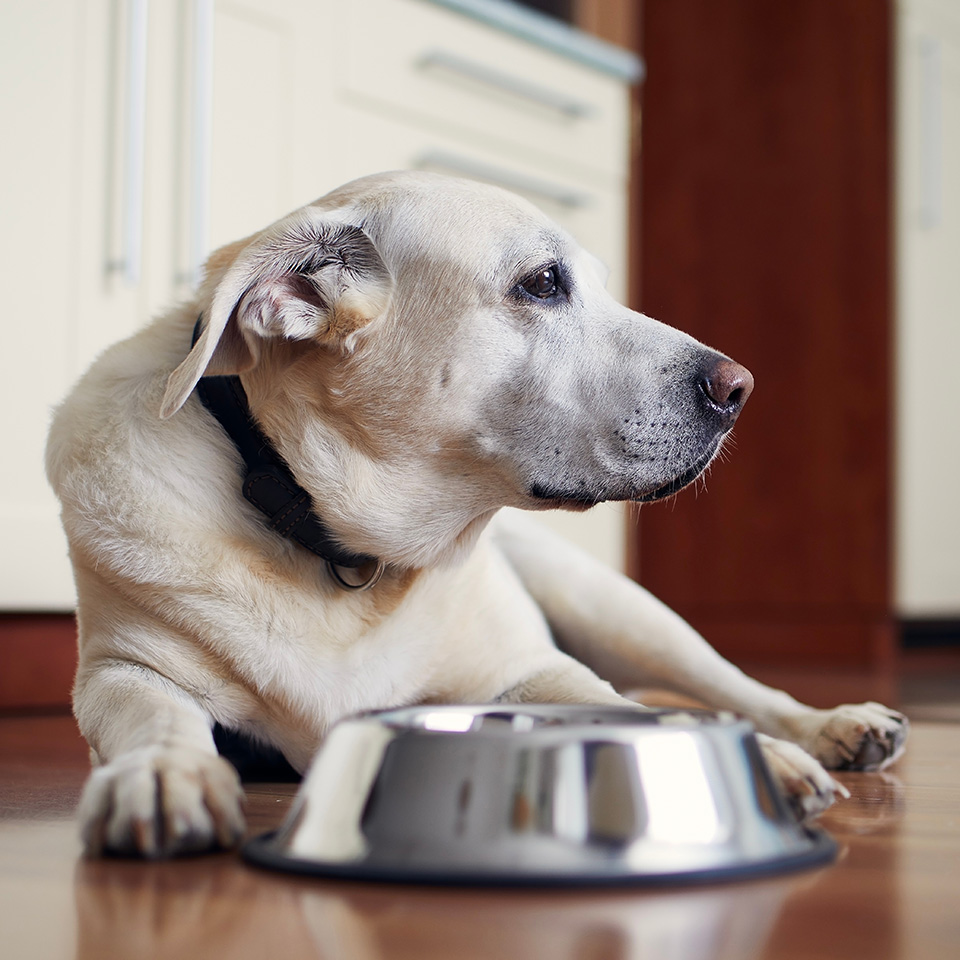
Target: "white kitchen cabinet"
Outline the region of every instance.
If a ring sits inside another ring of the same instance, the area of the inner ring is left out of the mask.
[[[897,611],[903,617],[956,619],[960,614],[960,500],[955,492],[960,468],[960,402],[957,391],[957,359],[960,354],[960,6],[952,0],[900,0],[897,21],[897,341],[896,601]]]
[[[73,585],[56,503],[43,474],[43,450],[51,409],[101,350],[139,327],[154,313],[189,289],[191,250],[190,210],[195,194],[188,176],[197,145],[191,141],[196,4],[112,2],[108,0],[44,0],[29,4],[6,4],[2,12],[2,122],[6,144],[2,182],[5,229],[0,241],[8,302],[4,331],[9,370],[0,384],[0,403],[13,414],[0,486],[0,541],[3,545],[0,608],[28,610],[72,608]],[[214,22],[229,37],[213,75],[220,121],[213,133],[213,158],[236,179],[257,174],[263,183],[289,182],[270,161],[291,146],[276,136],[277,105],[250,104],[250,77],[296,60],[272,49],[273,62],[263,56],[270,46],[257,40],[286,30],[295,36],[293,20],[255,16],[272,4],[223,4]],[[212,234],[245,224],[237,209],[271,220],[298,201],[262,188],[253,200],[240,192],[232,205],[218,195],[209,221]],[[249,105],[260,108],[260,138],[229,123]],[[130,26],[138,12],[146,17],[140,47]],[[261,59],[250,62],[253,47]]]
[[[191,291],[201,255],[254,231],[352,177],[387,168],[417,167],[500,181],[529,195],[608,263],[616,293],[624,293],[627,89],[622,60],[613,75],[455,11],[456,0],[437,5],[423,0],[148,0],[39,0],[30,4],[5,4],[0,12],[0,69],[5,93],[0,107],[5,137],[3,266],[7,292],[6,340],[9,370],[0,388],[4,409],[15,411],[0,486],[0,610],[72,609],[73,586],[56,504],[43,476],[42,453],[51,410],[97,354]],[[573,537],[615,564],[622,564],[623,521],[619,510],[601,508],[587,517],[571,517]],[[145,18],[142,32],[132,29],[139,14]]]
[[[79,272],[75,229],[81,202],[76,165],[81,130],[78,115],[83,54],[76,38],[84,26],[81,8],[68,0],[8,5],[4,6],[0,68],[0,123],[5,141],[3,175],[0,179],[4,228],[0,233],[0,255],[4,283],[4,374],[0,381],[0,403],[7,421],[0,486],[0,540],[3,562],[0,590],[7,606],[36,607],[69,600],[72,587],[52,494],[48,491],[41,465],[49,408],[57,401],[74,369],[75,331],[68,319],[74,310],[72,291]]]
[[[608,287],[621,299],[625,296],[626,282],[625,248],[627,223],[623,190],[573,176],[563,169],[464,143],[440,132],[421,129],[376,115],[353,110],[345,113],[344,119],[353,157],[352,168],[360,175],[387,169],[416,169],[482,180],[506,187],[530,200],[576,237],[578,241],[602,261],[610,272]]]
[[[0,541],[3,545],[3,574],[0,578],[0,601],[6,609],[48,609],[72,605],[73,587],[55,500],[43,477],[43,451],[50,412],[73,379],[105,345],[135,328],[143,308],[143,284],[122,277],[122,242],[118,228],[123,218],[123,150],[127,137],[129,85],[123,80],[137,64],[129,59],[128,6],[115,10],[107,1],[42,0],[35,4],[5,4],[2,14],[2,124],[8,148],[4,155],[2,257],[7,303],[4,336],[8,352],[8,370],[0,385],[3,408],[12,414],[7,466],[0,477]]]
[[[355,103],[385,111],[397,119],[419,127],[440,129],[460,135],[464,140],[513,155],[538,158],[546,164],[589,173],[599,170],[618,180],[624,176],[628,129],[624,113],[626,89],[623,82],[452,12],[417,0],[351,0],[338,73],[339,88]]]
[[[315,83],[320,91],[330,86],[306,53],[316,47],[302,32],[302,14],[315,15],[310,0],[169,3],[101,0],[44,0],[35,4],[6,4],[2,11],[3,128],[7,142],[18,146],[5,154],[3,262],[9,299],[5,335],[12,364],[0,387],[4,409],[16,411],[8,447],[9,466],[0,477],[0,541],[3,545],[0,610],[70,610],[75,599],[56,503],[43,474],[43,449],[51,410],[98,353],[189,292],[199,254],[270,222],[308,197],[291,182],[288,159],[298,148],[296,91]],[[205,81],[210,91],[209,110],[199,117],[195,104]],[[323,115],[322,95],[309,88],[303,98]],[[132,25],[137,15],[144,17],[141,46]],[[197,163],[206,164],[207,178],[196,177]]]

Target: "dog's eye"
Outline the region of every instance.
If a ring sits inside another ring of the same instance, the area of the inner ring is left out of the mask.
[[[556,267],[551,266],[539,270],[522,283],[522,287],[529,294],[542,300],[553,296],[558,292],[557,271]]]

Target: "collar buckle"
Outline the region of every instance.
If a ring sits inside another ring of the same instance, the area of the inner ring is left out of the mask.
[[[379,560],[373,561],[360,567],[342,567],[334,562],[327,560],[328,569],[332,577],[339,586],[348,591],[362,592],[371,589],[379,582],[385,570],[385,563]],[[348,571],[359,574],[361,570],[372,568],[368,578],[356,582],[340,571]]]

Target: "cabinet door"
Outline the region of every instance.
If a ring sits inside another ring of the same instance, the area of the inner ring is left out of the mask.
[[[424,128],[443,128],[474,144],[511,152],[575,174],[621,176],[627,157],[628,126],[625,120],[625,85],[615,78],[576,63],[564,56],[437,5],[416,0],[351,0],[342,50],[343,58],[338,80],[351,102]]]
[[[337,15],[330,4],[307,0],[286,0],[281,4],[267,0],[235,0],[214,4],[209,141],[211,175],[204,195],[191,197],[188,218],[196,217],[196,204],[207,205],[209,251],[262,229],[291,210],[310,202],[338,184],[330,157],[339,146],[339,133],[329,120],[333,89],[332,51],[336,45]]]
[[[111,232],[119,201],[113,193],[118,177],[111,127],[126,110],[121,102],[126,65],[116,61],[127,30],[107,0],[46,0],[42,3],[4,5],[0,63],[4,90],[17,92],[2,99],[2,123],[8,148],[4,154],[2,260],[7,275],[5,339],[9,368],[0,385],[0,401],[9,413],[8,466],[0,477],[0,540],[3,544],[0,607],[7,609],[69,609],[73,603],[73,585],[55,500],[43,475],[43,450],[51,411],[79,370],[135,314],[139,285],[124,285],[111,269],[119,254]],[[99,327],[82,322],[92,313]]]
[[[624,300],[627,283],[625,257],[626,235],[625,182],[612,179],[591,180],[582,176],[571,176],[566,170],[510,152],[481,147],[432,130],[425,130],[354,109],[345,109],[341,120],[354,177],[387,170],[402,169],[425,170],[492,183],[524,196],[567,230],[587,249],[602,261],[610,272],[608,287],[616,298]]]
[[[145,198],[154,187],[148,180],[148,155],[153,136],[148,132],[150,70],[161,58],[154,21],[147,18],[148,4],[88,0],[83,5],[82,26],[74,41],[79,47],[80,70],[76,82],[79,93],[76,114],[77,138],[69,157],[74,170],[73,244],[75,268],[71,322],[73,354],[62,393],[107,346],[131,334],[146,319],[146,262],[150,245],[145,236]]]
[[[896,603],[900,616],[955,619],[960,615],[960,505],[955,491],[960,462],[957,426],[960,410],[956,387],[956,361],[960,348],[960,172],[960,9],[950,0],[911,0],[900,5],[897,46],[897,128],[898,389],[897,394]]]
[[[328,189],[323,177],[298,178],[295,171],[315,168],[329,149],[328,141],[315,142],[315,129],[324,129],[329,59],[325,54],[327,4],[308,0],[193,0],[179,4],[151,4],[151,51],[148,106],[145,263],[145,313],[152,318],[175,301],[191,297],[207,256],[217,248],[259,230]]]
[[[7,144],[17,145],[5,153],[3,262],[7,277],[6,350],[15,361],[0,387],[4,408],[13,411],[8,448],[13,465],[0,476],[0,540],[3,544],[0,609],[72,609],[75,594],[57,506],[43,473],[43,449],[52,409],[102,349],[127,336],[175,300],[191,294],[196,260],[215,246],[257,229],[333,184],[297,188],[290,169],[305,137],[297,131],[305,124],[322,128],[322,116],[308,112],[330,87],[323,77],[322,39],[313,44],[325,5],[289,0],[276,12],[262,0],[147,4],[139,0],[45,0],[41,3],[5,5],[1,35],[4,90],[17,91],[0,105]],[[195,106],[206,82],[211,93],[206,113]],[[323,159],[314,140],[312,160]],[[208,177],[196,172],[205,160]]]
[[[736,427],[736,450],[710,473],[707,492],[686,491],[671,505],[645,505],[640,516],[640,581],[694,624],[722,653],[741,662],[785,669],[846,671],[855,680],[877,677],[876,687],[852,686],[847,696],[885,697],[893,640],[889,590],[889,486],[890,191],[890,9],[883,3],[722,4],[698,0],[682,4],[645,3],[643,25],[648,71],[644,92],[644,152],[640,172],[643,197],[641,283],[644,309],[737,358],[756,375],[756,389]]]

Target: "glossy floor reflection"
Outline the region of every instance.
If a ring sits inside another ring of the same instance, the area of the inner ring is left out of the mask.
[[[155,871],[119,872],[102,863],[83,864],[77,875],[78,956],[99,958],[269,955],[271,944],[282,943],[284,956],[314,956],[330,960],[384,960],[388,958],[553,958],[559,960],[590,958],[760,958],[786,898],[812,881],[810,877],[783,878],[765,883],[638,895],[627,893],[590,894],[516,892],[507,897],[499,893],[403,889],[298,882],[217,868],[185,874],[165,864]]]
[[[0,919],[4,957],[91,960],[130,958],[322,958],[326,960],[539,960],[686,960],[913,958],[956,957],[960,933],[960,726],[921,724],[915,730],[907,757],[890,773],[844,777],[854,796],[831,812],[824,822],[842,845],[841,860],[833,867],[763,881],[649,891],[499,891],[335,883],[260,872],[227,855],[151,864],[117,860],[81,861],[71,812],[86,770],[86,753],[68,718],[0,721]],[[294,786],[258,785],[249,789],[248,813],[253,834],[277,826],[287,808]]]

